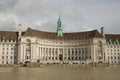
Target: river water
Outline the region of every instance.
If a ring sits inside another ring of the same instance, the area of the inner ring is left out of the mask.
[[[16,67],[17,68],[11,67],[3,67],[1,68],[0,69],[0,80],[120,80],[120,67],[96,67],[92,68],[84,67],[48,67],[32,68]]]

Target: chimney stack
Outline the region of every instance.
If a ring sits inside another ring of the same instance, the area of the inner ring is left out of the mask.
[[[22,25],[21,24],[18,24],[18,33],[19,31],[18,35],[18,39],[19,41],[21,37]]]
[[[105,35],[104,30],[104,26],[102,26],[101,29],[101,34],[103,37],[104,39]]]

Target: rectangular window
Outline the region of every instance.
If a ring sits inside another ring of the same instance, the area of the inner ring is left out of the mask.
[[[66,60],[66,57],[63,58]]]
[[[8,64],[8,61],[6,61],[6,64]]]
[[[16,59],[16,56],[14,56],[14,59]]]
[[[113,63],[113,61],[110,62]]]
[[[4,56],[2,56],[2,59],[4,59]]]
[[[81,60],[81,57],[79,57],[79,60]]]
[[[91,60],[91,55],[90,58]]]
[[[120,59],[120,57],[117,58]]]
[[[113,59],[113,57],[110,58]]]
[[[54,60],[54,57],[52,57],[52,60]]]
[[[2,61],[2,64],[4,64],[4,61]]]
[[[57,56],[56,59],[57,61]]]
[[[108,59],[109,61],[109,57],[108,55]]]
[[[70,57],[68,57],[68,60],[70,60]]]
[[[51,59],[49,56],[49,61]]]
[[[77,61],[77,56],[76,59]]]
[[[72,61],[74,59],[72,56]]]
[[[116,57],[113,58],[116,59]]]
[[[12,55],[11,57],[10,55],[10,59],[13,59]]]
[[[6,59],[8,59],[8,56],[6,56]]]

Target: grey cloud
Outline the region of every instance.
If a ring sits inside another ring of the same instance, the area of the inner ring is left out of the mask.
[[[0,0],[0,12],[11,12],[11,9],[13,9],[17,3],[17,0]]]
[[[105,28],[107,32],[111,32],[111,31],[115,25],[116,31],[114,32],[119,33],[118,28],[119,30],[120,23],[118,22],[120,19],[119,15],[120,11],[120,1],[118,0],[80,0],[4,0],[2,1],[0,0],[1,4],[0,2],[0,13],[10,13],[15,15],[23,25],[25,25],[24,29],[25,29],[29,26],[31,26],[34,28],[46,31],[56,31],[56,22],[59,15],[61,15],[63,23],[63,28],[65,32],[78,31],[86,30],[91,29],[95,29],[95,28],[99,29],[101,25],[105,25],[107,27]],[[47,22],[45,23],[40,23],[43,24],[39,26],[32,23],[37,20],[47,20]],[[16,26],[16,24],[14,20],[11,20],[11,22],[7,21],[5,22],[12,26],[11,24],[13,24],[13,26]],[[4,25],[8,26],[4,22],[1,26],[0,24],[0,28]]]
[[[37,19],[38,19],[38,18],[42,20],[42,19],[46,19],[50,22],[52,23],[47,24],[47,23],[43,25],[39,28],[46,30],[44,29],[52,31],[56,29],[56,25],[50,26],[48,26],[54,24],[56,24],[56,21],[54,20],[58,20],[54,18],[58,18],[59,14],[60,14],[63,20],[63,24],[65,28],[66,26],[65,30],[68,30],[66,29],[67,27],[70,28],[69,25],[81,23],[82,25],[84,21],[85,23],[85,20],[79,11],[76,10],[78,9],[73,8],[69,5],[61,4],[63,3],[56,2],[56,0],[48,1],[46,1],[42,0],[37,2],[37,3],[32,0],[30,0],[26,5],[22,5],[24,1],[22,2],[23,1],[17,2],[19,3],[15,6],[16,8],[15,7],[16,11],[16,14],[19,16],[23,16],[25,20],[26,17],[28,20],[28,21],[32,22],[33,19],[33,21]],[[33,25],[30,23],[32,26],[36,26],[37,25]],[[73,27],[75,27],[74,25]],[[21,5],[23,6],[20,6]]]
[[[0,30],[5,31],[16,31],[16,26],[13,26],[16,24],[13,22],[5,22],[1,25]]]

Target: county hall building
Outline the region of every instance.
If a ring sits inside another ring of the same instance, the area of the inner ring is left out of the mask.
[[[120,64],[120,34],[105,34],[104,31],[104,27],[101,28],[101,32],[97,31],[99,30],[94,30],[82,32],[63,33],[61,23],[61,19],[59,18],[57,22],[57,31],[55,32],[48,32],[37,30],[30,28],[23,32],[21,29],[22,25],[20,23],[18,26],[18,31],[15,32],[11,31],[0,31],[0,64],[17,64],[29,62],[39,62],[45,64],[57,64],[61,63],[68,64],[80,64],[99,63],[119,64]]]

